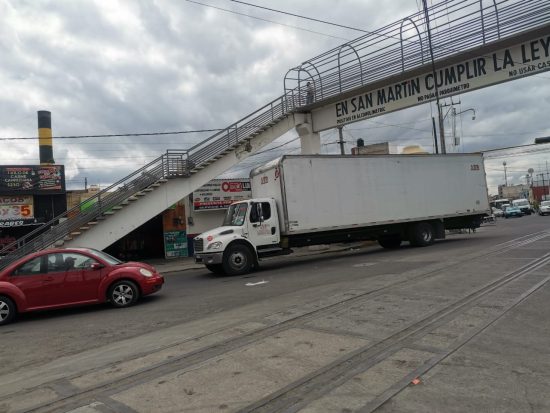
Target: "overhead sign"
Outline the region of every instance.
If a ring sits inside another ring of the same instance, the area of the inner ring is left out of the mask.
[[[249,179],[231,179],[221,180],[211,181],[193,193],[193,207],[195,211],[201,210],[224,209],[234,202],[251,198],[252,197],[251,188],[251,184]]]
[[[40,194],[64,193],[65,189],[64,165],[34,165],[30,166],[22,165],[12,165],[10,166],[0,166],[0,194],[17,193]]]
[[[486,55],[477,56],[436,70],[435,78],[432,70],[421,75],[414,77],[351,97],[313,111],[313,128],[316,132],[355,122],[431,101],[436,99],[435,86],[437,82],[439,98],[447,97],[550,70],[550,34]]]
[[[32,225],[36,223],[36,220],[34,216],[33,196],[0,196],[0,227],[11,227],[28,225]]]

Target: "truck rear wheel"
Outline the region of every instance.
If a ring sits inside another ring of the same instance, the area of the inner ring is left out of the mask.
[[[402,241],[400,236],[399,235],[396,235],[392,236],[379,237],[378,242],[383,248],[390,249],[396,249],[400,247]]]
[[[410,228],[409,235],[409,240],[411,245],[421,247],[427,246],[432,244],[434,240],[434,230],[432,225],[426,222],[421,222],[414,225]]]
[[[223,264],[222,264],[224,272],[229,275],[242,275],[250,272],[254,264],[252,254],[250,250],[247,246],[240,244],[236,244],[228,247],[225,252],[223,258]]]

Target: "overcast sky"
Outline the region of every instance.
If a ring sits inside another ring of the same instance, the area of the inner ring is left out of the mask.
[[[37,136],[37,110],[51,110],[54,136],[138,133],[224,128],[282,94],[284,73],[305,60],[355,38],[362,33],[255,8],[226,0],[122,0],[80,1],[0,0],[0,148],[0,164],[35,164],[39,162],[37,140],[4,140]],[[524,79],[468,93],[454,98],[458,111],[475,108],[476,120],[469,111],[458,118],[457,127],[462,145],[449,148],[449,152],[465,152],[532,143],[535,137],[550,136],[550,71]],[[203,133],[169,136],[78,139],[54,139],[54,156],[56,163],[65,164],[68,188],[83,188],[85,176],[90,184],[106,185],[116,181],[152,160],[168,149],[186,149],[210,135]],[[368,30],[374,30],[418,11],[421,0],[393,0],[382,3],[378,0],[337,0],[329,1],[250,0],[255,4]],[[432,152],[431,115],[437,112],[433,103],[349,125],[344,128],[348,152],[358,137],[369,143],[389,141],[398,149],[416,143]],[[506,152],[486,162],[490,192],[495,193],[497,185],[504,182],[503,161],[507,162],[509,184],[524,183],[528,167],[545,173],[548,151],[528,156]],[[234,168],[233,175],[247,176],[249,165],[263,162],[280,151],[273,151],[255,157]],[[338,152],[336,131],[322,133],[323,153]],[[297,140],[281,148],[287,153],[299,153]],[[273,145],[292,140],[295,134],[291,133]]]

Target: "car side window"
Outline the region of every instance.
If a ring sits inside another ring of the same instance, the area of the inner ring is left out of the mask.
[[[93,263],[99,262],[88,256],[82,254],[74,253],[65,253],[63,254],[65,262],[69,262],[72,264],[72,268],[77,269],[89,269]]]
[[[48,272],[62,272],[66,271],[82,269],[86,269],[90,268],[92,263],[97,262],[96,260],[85,255],[74,253],[51,253],[53,254],[48,254],[47,259]]]
[[[42,257],[37,257],[24,263],[18,267],[12,272],[12,276],[34,275],[42,274],[45,273],[41,271],[41,265]]]
[[[53,254],[48,254],[47,257],[47,266],[48,272],[57,272],[64,271],[65,269],[65,265],[63,255],[62,253],[55,253]]]

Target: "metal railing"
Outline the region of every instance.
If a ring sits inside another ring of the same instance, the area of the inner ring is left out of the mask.
[[[187,150],[168,150],[165,154],[87,199],[79,205],[52,219],[26,235],[7,245],[0,252],[0,268],[4,268],[12,262],[26,254],[46,248],[80,230],[84,226],[99,219],[111,210],[160,180],[165,179],[188,177],[200,168],[240,144],[247,139],[260,133],[286,116],[284,97],[279,97],[256,111]]]
[[[385,78],[400,74],[431,62],[424,11],[422,11],[395,22],[308,60],[288,71],[284,79],[284,91],[289,111],[306,106],[307,82],[312,82],[315,91],[314,102],[319,102]],[[447,0],[434,5],[428,9],[434,59],[439,60],[539,26],[546,25],[550,22],[550,0]]]

